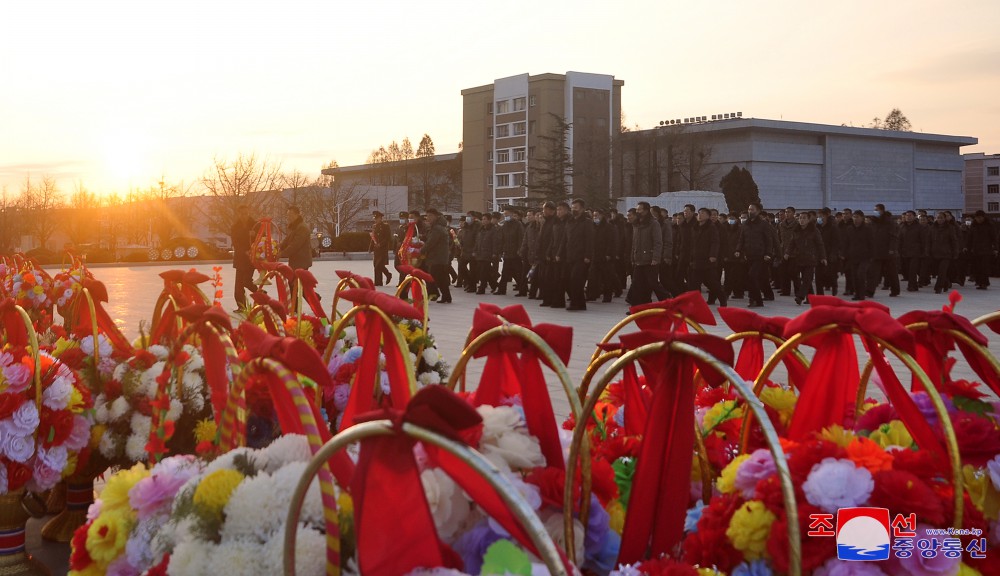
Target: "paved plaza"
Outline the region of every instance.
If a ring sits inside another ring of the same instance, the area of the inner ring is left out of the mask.
[[[504,306],[520,303],[526,307],[533,322],[569,325],[573,327],[573,348],[568,370],[575,385],[580,382],[596,345],[610,328],[625,316],[627,306],[621,298],[607,304],[589,302],[587,311],[571,312],[538,306],[538,301],[512,297],[513,290],[507,296],[475,295],[453,289],[454,303],[449,305],[431,303],[430,330],[447,362],[454,367],[459,357],[471,325],[472,311],[481,301]],[[225,296],[222,303],[226,310],[234,310],[235,304],[232,293],[235,270],[228,263],[222,264],[92,267],[93,275],[107,285],[109,296],[108,311],[129,338],[137,337],[141,322],[150,322],[155,300],[163,285],[158,273],[175,268],[193,268],[211,276],[213,266],[222,266],[223,289]],[[337,270],[347,270],[368,276],[372,273],[371,261],[342,261],[320,260],[311,268],[319,283],[317,291],[322,295],[324,305],[329,306],[338,281]],[[905,293],[891,299],[886,291],[879,291],[876,300],[889,306],[894,316],[916,309],[939,309],[948,302],[946,295],[935,295],[932,290],[924,289],[918,293]],[[964,298],[956,310],[971,319],[1000,308],[1000,285],[993,290],[979,291],[968,285],[958,289]],[[52,566],[54,575],[64,573],[68,554],[68,547],[43,544],[38,540],[38,522],[32,520],[28,548]],[[792,317],[806,310],[806,306],[796,306],[792,298],[780,297],[756,312],[767,315]],[[561,420],[569,414],[568,403],[560,385],[551,373],[546,373],[557,417]],[[471,386],[482,376],[483,360],[473,360],[469,365],[468,374]],[[991,353],[1000,356],[1000,336],[988,331]],[[724,336],[731,333],[719,318],[720,326],[705,326],[710,333]],[[964,362],[960,362],[955,373],[960,376],[975,378]],[[746,300],[730,300],[733,306],[746,306]],[[392,286],[379,289],[388,292],[395,290],[395,277]],[[811,356],[812,349],[804,348],[806,355]],[[770,353],[774,348],[766,347],[765,352]]]

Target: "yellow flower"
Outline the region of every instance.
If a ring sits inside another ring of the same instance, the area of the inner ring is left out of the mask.
[[[625,515],[625,511],[624,507],[620,501],[616,499],[609,504],[607,511],[610,517],[609,527],[620,535],[623,531]]]
[[[989,476],[983,469],[978,469],[970,465],[966,465],[962,468],[964,479],[964,486],[974,506],[989,520],[996,520],[1000,511],[1000,494],[993,486]]]
[[[79,342],[61,337],[55,343],[52,352],[54,356],[59,357],[65,352],[70,349],[79,347]]]
[[[843,448],[847,447],[855,438],[854,432],[845,429],[841,426],[837,424],[834,424],[829,427],[822,430],[820,437],[824,440],[834,443]]]
[[[70,451],[67,458],[67,463],[62,473],[62,478],[65,479],[71,476],[75,473],[78,461],[78,453]]]
[[[755,500],[748,502],[735,512],[726,531],[726,535],[736,549],[741,551],[748,562],[764,557],[766,550],[766,544],[772,524],[776,520],[776,516],[766,508],[762,502]]]
[[[149,335],[142,333],[132,343],[133,348],[138,349],[146,349],[149,345]]]
[[[130,510],[128,493],[135,484],[150,475],[144,464],[137,463],[132,468],[120,471],[111,476],[100,496],[102,501],[102,513],[123,510]]]
[[[93,562],[82,570],[71,570],[68,572],[68,576],[105,576],[107,566],[101,566],[98,562]]]
[[[697,568],[696,570],[699,576],[726,576],[726,573],[718,570],[714,568]]]
[[[106,566],[124,552],[125,547],[130,531],[129,523],[123,514],[112,513],[102,509],[102,513],[94,521],[87,530],[86,549],[93,560]]]
[[[353,517],[354,511],[353,500],[347,492],[341,491],[337,498],[338,516],[338,523],[342,534],[347,534],[351,532],[353,525]]]
[[[202,511],[216,516],[221,514],[232,493],[243,480],[245,475],[235,470],[227,469],[220,469],[206,476],[198,485],[193,496],[193,503]]]
[[[777,411],[782,423],[786,424],[790,421],[797,401],[797,397],[793,390],[787,390],[780,387],[768,386],[761,391],[760,400],[766,405]]]
[[[745,461],[750,458],[750,454],[743,454],[732,460],[722,471],[717,481],[716,486],[721,493],[731,493],[736,491],[735,482],[737,472],[741,464]]]
[[[214,442],[217,431],[217,426],[214,420],[209,419],[205,419],[201,420],[196,424],[194,432],[196,442],[200,443],[205,442]]]
[[[982,576],[981,572],[974,568],[969,566],[963,562],[959,564],[959,569],[956,576]]]
[[[870,409],[880,404],[876,400],[868,399],[863,403],[858,412],[858,416],[859,416],[865,413]]]
[[[903,423],[899,420],[893,420],[888,423],[882,425],[870,435],[870,439],[878,444],[883,448],[891,446],[898,446],[904,448],[910,448],[913,443],[912,437],[906,429]]]
[[[106,426],[102,424],[96,424],[91,428],[90,441],[89,446],[96,448],[100,443],[106,430]]]
[[[703,421],[703,427],[706,429],[711,429],[728,420],[732,419],[741,418],[743,414],[743,407],[736,407],[736,402],[732,400],[727,400],[713,405],[705,414]]]
[[[81,392],[74,386],[71,391],[71,395],[68,409],[74,414],[78,414],[82,413],[85,407],[85,403]]]

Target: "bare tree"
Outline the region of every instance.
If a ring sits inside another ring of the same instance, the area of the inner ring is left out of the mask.
[[[86,188],[82,181],[78,181],[75,186],[69,198],[69,205],[70,209],[63,220],[66,224],[66,231],[72,243],[78,245],[87,243],[96,237],[99,231],[100,221],[99,215],[100,209],[100,203],[97,195]]]
[[[9,194],[6,185],[0,191],[0,253],[6,252],[12,250],[21,232],[23,221],[17,214],[18,206],[14,198]]]
[[[27,176],[22,187],[19,203],[19,207],[23,214],[23,218],[27,231],[36,238],[41,248],[45,248],[50,238],[55,232],[59,225],[55,212],[62,204],[62,198],[56,183],[55,178],[50,175],[44,175],[40,182],[32,181],[31,177]]]
[[[228,233],[236,216],[237,207],[241,204],[247,204],[255,214],[273,214],[276,210],[275,204],[279,198],[279,191],[283,183],[281,164],[258,158],[255,154],[239,154],[233,161],[215,158],[213,164],[201,181],[203,187],[214,199],[208,209],[212,228],[219,232]]]

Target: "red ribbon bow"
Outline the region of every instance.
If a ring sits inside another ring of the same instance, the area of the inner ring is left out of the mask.
[[[953,335],[951,331],[956,331],[970,338],[975,344],[983,347],[988,346],[988,338],[981,332],[966,318],[949,311],[912,311],[901,316],[898,321],[905,326],[926,321],[928,325],[927,329],[913,331],[916,347],[916,359],[933,383],[937,386],[951,381],[949,371],[946,367],[946,360],[950,352],[957,346],[973,370],[990,388],[995,394],[1000,395],[1000,376],[988,361],[984,360],[975,348]],[[923,388],[914,377],[912,387],[915,391]]]
[[[294,270],[294,275],[302,287],[303,297],[310,307],[315,318],[325,318],[327,317],[315,288],[319,283],[313,274],[307,270],[303,269]]]
[[[221,307],[198,304],[180,309],[177,314],[188,322],[190,327],[200,338],[205,366],[206,382],[209,388],[211,401],[216,422],[221,422],[229,391],[228,360],[227,348],[232,349],[231,341],[228,347],[220,335],[231,333],[232,327],[229,316]]]
[[[362,440],[357,471],[351,483],[360,573],[377,576],[394,576],[408,573],[416,568],[444,567],[462,570],[462,559],[437,537],[433,516],[428,506],[413,451],[416,440],[401,433],[368,437]],[[398,431],[407,422],[431,430],[454,441],[475,446],[482,431],[482,420],[474,408],[445,387],[431,385],[420,390],[403,410],[382,410],[359,415],[358,421],[390,418]],[[511,513],[495,490],[469,466],[448,452],[424,442],[424,447],[429,459],[447,473],[458,485],[517,541],[532,553],[539,555],[528,534]]]
[[[209,281],[209,277],[193,269],[185,271],[175,269],[163,272],[159,275],[164,281],[164,292],[172,298],[173,302],[167,301],[162,310],[159,323],[149,339],[153,343],[159,343],[168,335],[176,336],[176,326],[174,321],[177,310],[192,304],[207,304],[206,298],[197,285]]]
[[[425,271],[410,265],[403,264],[397,267],[400,273],[411,276],[422,281],[426,284],[434,283],[433,277]],[[409,286],[411,295],[411,300],[415,306],[422,307],[423,303],[423,295],[418,282],[411,282]]]
[[[860,379],[857,356],[852,334],[855,329],[860,332],[864,345],[881,380],[883,389],[888,399],[895,407],[907,429],[921,448],[929,450],[936,456],[945,457],[944,448],[887,361],[874,338],[878,338],[908,353],[914,352],[914,336],[903,325],[888,313],[888,308],[875,302],[848,303],[835,297],[811,296],[809,301],[813,308],[786,324],[785,335],[790,338],[794,334],[808,332],[829,324],[837,324],[837,329],[818,338],[811,339],[805,343],[816,348],[816,353],[810,366],[787,433],[791,440],[805,439],[812,433],[835,424],[844,425],[852,420]]]
[[[648,415],[641,424],[643,432],[618,559],[619,563],[632,563],[670,553],[682,540],[685,514],[690,491],[690,476],[694,446],[694,401],[695,395],[694,370],[697,365],[705,380],[714,386],[725,378],[702,361],[669,349],[669,343],[680,342],[702,349],[724,363],[731,365],[734,357],[731,343],[713,335],[678,332],[649,331],[625,335],[620,338],[620,347],[630,350],[655,342],[668,343],[660,353],[647,356],[639,360],[652,394],[645,407]],[[633,409],[640,406],[627,405],[626,418]]]
[[[15,346],[27,346],[29,342],[27,328],[20,314],[16,309],[16,304],[14,299],[9,297],[0,301],[0,315],[6,335],[6,343]]]
[[[685,318],[689,318],[702,325],[716,325],[716,320],[710,308],[699,291],[689,291],[674,298],[670,298],[657,302],[637,305],[630,308],[630,313],[634,314],[644,310],[659,309],[666,310],[669,314],[641,318],[636,321],[637,326],[644,330],[655,330],[688,332]]]
[[[251,297],[256,305],[262,306],[271,309],[283,321],[287,319],[287,312],[285,306],[279,301],[273,298],[261,289],[252,293]],[[279,334],[278,328],[269,314],[263,314],[263,318],[265,327],[270,334],[275,335]]]
[[[720,307],[717,311],[724,321],[735,333],[752,332],[780,337],[784,335],[786,325],[790,320],[785,317],[764,317],[752,311],[740,308]],[[753,381],[763,368],[764,362],[763,336],[758,335],[744,339],[737,358],[735,368],[736,372],[746,380]],[[797,387],[804,381],[805,372],[800,363],[791,356],[785,356],[784,363],[790,375],[790,383]]]
[[[346,270],[337,270],[335,274],[343,280],[350,279],[357,283],[359,288],[365,288],[374,289],[374,284],[372,280],[368,278]]]
[[[475,352],[474,358],[487,357],[483,375],[474,396],[475,405],[502,406],[504,398],[520,394],[528,430],[538,438],[548,466],[561,469],[565,468],[554,412],[542,368],[542,362],[552,367],[536,348],[514,335],[503,335],[489,341]],[[503,325],[505,321],[531,330],[549,345],[563,363],[568,364],[572,347],[572,328],[548,324],[532,325],[524,308],[516,305],[501,309],[495,305],[481,304],[474,312],[471,335],[473,339],[493,328]]]
[[[101,304],[109,301],[107,289],[104,284],[96,279],[85,277],[82,281],[82,285],[89,293],[93,301],[96,322],[99,332],[105,335],[115,350],[124,355],[132,355],[133,348],[127,339],[121,332]],[[78,337],[91,334],[93,324],[90,314],[90,309],[81,292],[74,297],[70,314],[76,318],[76,323],[73,331]]]
[[[403,354],[410,354],[408,349],[399,349],[396,340],[390,332],[393,328],[385,325],[383,319],[373,310],[365,309],[356,316],[357,339],[363,351],[357,362],[357,369],[349,398],[342,417],[341,430],[348,427],[356,415],[379,408],[376,398],[381,396],[378,392],[381,385],[381,376],[379,366],[380,347],[385,355],[386,370],[389,380],[389,396],[392,406],[403,407],[410,401],[409,376]],[[370,289],[349,289],[341,292],[342,298],[358,305],[368,305],[379,309],[391,316],[418,319],[420,315],[416,308],[394,296]]]

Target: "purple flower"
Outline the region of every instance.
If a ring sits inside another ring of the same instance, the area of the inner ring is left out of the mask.
[[[835,558],[830,558],[821,566],[816,569],[813,574],[815,576],[885,576],[885,574],[878,565],[872,562],[842,561]]]
[[[4,430],[2,436],[2,441],[0,441],[0,451],[15,462],[24,463],[34,454],[35,446],[33,439],[29,436],[21,435]]]
[[[128,560],[127,556],[123,555],[114,560],[108,567],[106,572],[106,576],[134,576],[141,573],[141,571],[131,565]]]
[[[328,373],[332,376],[336,375],[341,366],[345,363],[343,356],[335,352],[332,354],[329,362],[327,368]]]
[[[23,364],[18,363],[2,367],[2,372],[8,386],[7,392],[18,393],[22,392],[28,388],[31,380],[31,372],[29,368]]]
[[[915,404],[931,426],[937,426],[939,421],[937,412],[929,395],[924,392],[916,392],[911,395]],[[956,409],[949,397],[942,396],[943,402],[948,412],[952,412]]]
[[[772,576],[773,572],[765,560],[760,559],[755,561],[741,563],[734,568],[730,576]]]
[[[705,504],[700,498],[696,503],[695,506],[687,510],[684,525],[684,532],[689,533],[697,531],[697,525],[702,515]]]
[[[176,494],[183,485],[199,471],[194,456],[186,455],[169,458],[160,463],[154,470],[153,474],[141,480],[129,490],[129,503],[136,511],[137,520],[142,521],[162,511],[167,512]],[[165,504],[167,509],[163,510]]]
[[[338,411],[343,411],[347,404],[350,396],[351,388],[350,384],[339,384],[335,386],[333,394],[333,402]]]
[[[465,572],[477,575],[481,570],[484,556],[490,545],[501,539],[501,536],[492,530],[487,521],[481,521],[458,538],[453,548],[461,557],[465,565]]]
[[[754,451],[749,458],[742,463],[738,469],[735,479],[735,487],[743,492],[744,497],[749,499],[753,498],[756,487],[759,481],[772,476],[776,473],[777,469],[771,453],[766,449],[762,448]]]
[[[587,524],[587,529],[584,544],[586,558],[596,557],[604,547],[610,528],[610,516],[601,505],[599,499],[592,494],[590,500],[590,512]]]

